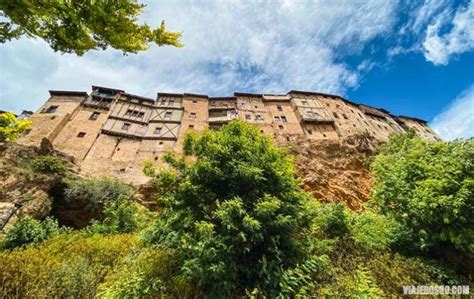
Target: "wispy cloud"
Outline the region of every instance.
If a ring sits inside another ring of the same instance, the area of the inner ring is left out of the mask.
[[[152,48],[148,51],[137,55],[123,56],[119,51],[91,52],[82,57],[53,53],[43,41],[20,40],[0,46],[0,99],[2,108],[17,110],[24,108],[36,108],[47,96],[47,89],[74,89],[87,90],[92,83],[119,87],[131,92],[153,97],[156,91],[184,92],[184,91],[226,95],[235,91],[284,92],[290,89],[317,90],[336,93],[344,93],[346,89],[357,85],[362,73],[370,67],[369,61],[358,67],[350,67],[341,58],[359,53],[367,43],[376,37],[389,32],[396,17],[397,2],[373,0],[364,2],[346,1],[342,4],[323,1],[211,1],[201,2],[188,0],[178,1],[149,1],[144,20],[156,27],[164,18],[169,29],[182,31],[185,48]]]
[[[442,112],[434,118],[431,124],[435,131],[446,140],[451,140],[457,138],[465,138],[474,137],[474,85],[471,86],[454,99],[450,105]]]
[[[436,65],[447,65],[452,55],[459,54],[474,49],[474,1],[472,1],[465,6],[461,6],[455,13],[453,18],[450,18],[446,12],[442,13],[434,22],[427,27],[426,36],[423,43],[423,52],[426,59],[432,62]],[[445,27],[447,25],[452,28],[446,33],[441,33],[444,25]]]

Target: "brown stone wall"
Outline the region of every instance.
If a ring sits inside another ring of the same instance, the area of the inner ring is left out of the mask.
[[[296,115],[293,109],[289,100],[285,101],[265,101],[264,104],[268,114],[272,121],[271,126],[273,131],[273,135],[277,142],[285,144],[295,140],[297,136],[301,136],[304,134],[299,120]]]
[[[242,119],[249,123],[257,126],[262,133],[271,135],[275,132],[272,126],[272,119],[270,115],[263,102],[262,97],[254,96],[237,96],[238,118]]]
[[[434,141],[439,141],[441,140],[433,130],[427,125],[420,121],[413,119],[405,117],[398,117],[399,120],[402,121],[405,126],[405,127],[410,128],[415,130],[416,134],[423,138],[427,140]]]
[[[31,130],[19,139],[17,143],[28,145],[39,145],[44,137],[53,141],[72,116],[78,109],[82,101],[85,100],[85,97],[75,96],[51,96],[44,105],[39,108],[29,119],[32,123]],[[54,106],[58,107],[53,113],[45,113],[49,107]]]
[[[182,121],[181,122],[181,128],[178,139],[178,144],[182,144],[182,140],[183,141],[186,134],[189,130],[200,131],[205,130],[208,126],[209,110],[209,99],[206,97],[191,96],[185,95],[183,101],[183,108],[184,108]]]
[[[86,107],[81,107],[69,120],[55,139],[53,143],[55,149],[66,153],[72,156],[77,160],[82,160],[93,144],[107,118],[108,111],[104,110],[99,110]],[[95,113],[99,113],[96,119],[90,117]]]

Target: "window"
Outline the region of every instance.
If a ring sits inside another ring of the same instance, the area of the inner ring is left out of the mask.
[[[326,134],[323,133],[323,137],[327,137]]]
[[[348,119],[347,115],[346,115],[343,113],[342,115],[344,119]]]
[[[194,125],[191,124],[187,127],[191,129],[194,128]]]
[[[303,100],[302,103],[302,105],[307,106],[308,104],[309,103],[305,100]]]
[[[260,115],[256,115],[255,118],[255,120],[263,120],[263,117]]]
[[[251,115],[250,114],[246,114],[245,117],[246,120],[251,120]]]
[[[126,116],[137,117],[142,118],[144,116],[144,112],[141,112],[136,110],[128,109],[125,114]]]
[[[278,116],[274,116],[274,120],[278,122],[280,121],[280,117]]]
[[[333,112],[333,114],[335,118],[339,118],[337,114],[338,113]]]
[[[288,136],[286,136],[286,139],[288,142],[291,141],[290,137]]]
[[[312,130],[309,130],[308,128],[307,133],[310,135],[312,135]]]
[[[87,134],[84,132],[79,132],[77,136],[78,138],[82,138]]]
[[[168,106],[174,106],[175,100],[174,99],[170,99],[168,103]]]
[[[354,113],[356,113],[352,110],[351,108],[351,112]]]
[[[325,106],[330,107],[330,104],[328,103],[325,104],[327,105]]]
[[[195,100],[191,101],[195,104],[197,103],[197,100]]]
[[[122,130],[128,131],[131,125],[130,123],[124,123],[122,127]]]
[[[196,113],[195,112],[191,112],[189,117],[192,118],[196,118]]]
[[[154,134],[160,134],[162,130],[162,128],[160,127],[156,127],[154,131]]]
[[[159,145],[163,145],[163,141],[161,141],[160,140]]]
[[[281,121],[285,123],[287,122],[287,120],[286,116],[281,116]]]
[[[164,99],[162,99],[160,105],[163,106],[166,104],[166,100]]]
[[[169,119],[167,120],[171,119],[172,113],[173,112],[166,112],[164,118],[165,119]]]
[[[284,126],[283,125],[279,125],[279,129],[282,130],[284,129]]]
[[[95,120],[93,121],[97,120],[100,114],[100,112],[94,112],[90,115],[89,120]]]
[[[340,108],[340,105],[338,104],[336,104],[336,108]]]
[[[44,113],[55,113],[57,110],[59,106],[53,105],[55,106],[49,106],[48,108],[44,109]]]
[[[278,105],[277,106],[277,110],[279,111],[283,111],[282,106]]]

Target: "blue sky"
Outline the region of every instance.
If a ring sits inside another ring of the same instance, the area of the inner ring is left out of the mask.
[[[455,1],[439,0],[411,1],[354,0],[324,1],[302,1],[276,0],[244,1],[142,0],[147,6],[141,20],[157,27],[164,18],[169,29],[182,31],[185,48],[162,47],[152,46],[148,51],[134,55],[124,56],[118,50],[92,51],[81,57],[53,52],[42,40],[21,39],[0,46],[0,109],[18,111],[23,109],[36,110],[47,98],[49,89],[89,90],[91,84],[115,87],[144,96],[154,97],[157,92],[192,92],[213,95],[230,95],[235,91],[266,93],[284,93],[292,89],[326,92],[342,95],[352,100],[388,109],[395,114],[409,115],[426,119],[443,138],[472,137],[474,133],[474,0]]]

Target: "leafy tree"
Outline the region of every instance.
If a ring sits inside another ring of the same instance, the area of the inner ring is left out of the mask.
[[[324,257],[314,254],[316,240],[311,237],[311,224],[315,215],[314,202],[306,193],[302,192],[294,171],[292,159],[269,138],[261,135],[255,127],[240,121],[235,121],[217,131],[206,131],[200,135],[190,133],[184,141],[184,157],[179,158],[170,153],[163,158],[172,168],[158,172],[147,166],[146,173],[154,176],[154,183],[159,194],[159,204],[162,209],[154,226],[148,230],[145,237],[147,241],[174,249],[177,255],[182,261],[180,275],[201,288],[208,297],[228,297],[235,294],[264,294],[271,297],[307,294],[317,275],[325,269],[327,261]]]
[[[376,179],[373,196],[375,205],[382,213],[392,216],[402,227],[399,246],[404,249],[408,249],[414,252],[441,249],[449,246],[473,256],[474,252],[474,189],[474,140],[458,140],[447,143],[441,142],[428,142],[421,139],[412,132],[408,134],[399,134],[393,135],[373,162],[372,167]]]
[[[20,137],[21,133],[28,129],[31,125],[31,122],[27,120],[17,120],[14,114],[10,112],[0,113],[0,142],[10,141],[14,141]]]
[[[27,0],[1,0],[0,5],[0,10],[7,21],[0,21],[0,42],[4,43],[9,40],[23,36],[44,39],[56,51],[81,55],[92,49],[104,49],[111,47],[121,50],[125,53],[135,53],[149,49],[148,43],[152,42],[160,46],[171,45],[178,47],[182,46],[179,40],[181,33],[166,31],[164,21],[159,28],[154,29],[146,24],[138,24],[138,18],[145,6],[134,0],[84,0],[80,1],[62,0],[33,1]]]
[[[67,172],[67,168],[64,163],[60,158],[52,156],[40,156],[32,161],[31,163],[33,170],[44,173],[49,174],[54,174],[63,175]]]
[[[56,220],[49,217],[42,221],[37,220],[30,217],[26,216],[15,223],[7,232],[6,236],[2,240],[0,244],[0,248],[5,249],[11,249],[28,245],[29,244],[41,242],[54,236],[68,231],[68,228],[60,228]]]

